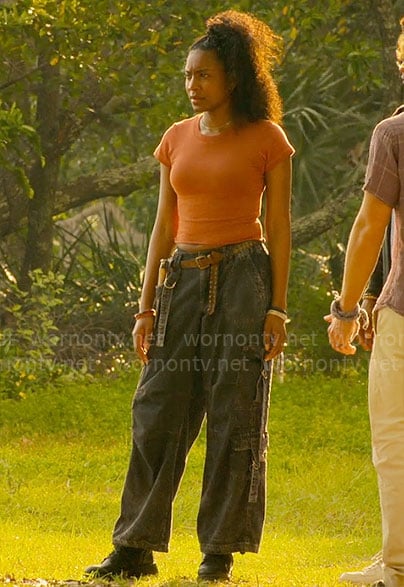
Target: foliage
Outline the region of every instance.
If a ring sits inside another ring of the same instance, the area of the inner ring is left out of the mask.
[[[33,193],[24,165],[28,162],[24,150],[24,144],[31,142],[38,152],[39,146],[34,128],[24,123],[23,115],[14,102],[7,108],[0,99],[0,161],[3,167],[12,173],[15,177],[17,182],[30,198]]]
[[[29,137],[35,130],[25,125],[24,125],[21,111],[17,108],[15,104],[12,104],[10,108],[5,108],[0,100],[0,154],[2,155],[4,151],[9,147],[14,147],[17,137],[19,137],[20,133],[25,132]]]
[[[7,325],[0,331],[0,399],[2,395],[13,398],[25,398],[27,393],[58,379],[63,373],[62,368],[56,364],[55,359],[57,345],[59,341],[59,332],[55,324],[56,310],[62,305],[63,277],[52,273],[46,275],[40,270],[31,273],[32,288],[30,293],[21,291],[13,281],[8,279],[6,287],[4,276],[1,291],[3,313],[3,319]]]
[[[129,242],[122,242],[114,226],[109,225],[106,218],[105,242],[99,241],[96,228],[88,222],[79,236],[70,240],[70,245],[66,241],[66,235],[61,229],[58,235],[59,253],[58,269],[65,274],[65,295],[69,302],[58,319],[58,326],[61,332],[61,339],[57,351],[58,360],[75,368],[85,368],[92,372],[116,371],[125,366],[132,360],[131,351],[132,347],[131,330],[133,315],[138,309],[142,265],[144,261],[140,252]]]
[[[344,0],[299,0],[267,2],[263,0],[207,0],[202,7],[199,1],[162,0],[131,2],[100,0],[95,11],[93,0],[17,0],[0,6],[1,57],[3,65],[0,75],[0,161],[18,175],[18,184],[27,195],[32,195],[32,170],[35,160],[43,170],[53,156],[58,158],[57,172],[45,186],[59,198],[58,187],[86,174],[130,163],[152,152],[161,135],[173,121],[191,114],[183,87],[182,65],[191,41],[204,30],[204,19],[217,11],[233,8],[252,12],[269,23],[285,40],[284,60],[276,74],[285,104],[285,127],[297,152],[294,161],[293,217],[298,217],[317,208],[328,198],[359,190],[369,133],[378,117],[384,97],[383,40],[374,14],[379,2]],[[116,333],[118,347],[111,351],[117,357],[130,346],[126,332],[139,291],[141,262],[137,251],[100,248],[87,231],[81,242],[60,260],[60,245],[55,246],[52,270],[66,274],[63,311],[58,316],[58,324],[65,336],[56,351],[60,359],[76,365],[81,355],[96,357],[100,346],[93,343],[97,334]],[[298,337],[313,331],[311,324],[318,321],[329,292],[327,281],[312,259],[332,258],[334,250],[344,242],[351,221],[307,248],[306,253],[295,252],[300,261],[293,268],[290,308],[300,308],[303,298],[295,293],[304,285],[306,312],[294,312],[293,332]],[[156,209],[157,186],[147,186],[120,203],[130,219],[147,235]],[[89,345],[77,344],[75,351],[70,343],[75,336],[82,340],[85,332],[91,339]],[[22,254],[12,272],[19,279]],[[325,345],[309,350],[309,359],[315,351],[325,352]],[[296,351],[301,360],[309,349]],[[3,194],[6,204],[15,198]],[[21,231],[21,240],[26,242],[26,231]],[[58,235],[48,243],[61,242]],[[58,96],[56,108],[51,97]]]
[[[46,38],[53,49],[51,64],[60,68],[59,84],[62,95],[58,141],[63,154],[61,180],[73,179],[79,175],[131,162],[151,153],[161,134],[174,120],[191,114],[182,83],[182,64],[191,41],[203,30],[205,18],[216,11],[232,7],[253,12],[271,24],[285,39],[285,59],[277,75],[285,102],[285,124],[298,151],[295,179],[295,201],[297,214],[319,205],[336,185],[335,177],[346,165],[349,151],[359,142],[365,139],[378,113],[377,106],[382,100],[382,64],[380,54],[381,42],[374,20],[369,18],[368,2],[358,3],[347,0],[327,0],[326,4],[300,0],[286,3],[282,0],[269,4],[262,1],[220,2],[209,0],[202,9],[195,1],[183,5],[177,2],[139,2],[131,4],[101,0],[95,12],[91,0],[68,2],[19,0],[3,10],[2,32],[6,42],[3,46],[5,67],[3,74],[9,85],[3,91],[8,104],[15,100],[24,114],[25,123],[35,127],[35,90],[40,71],[36,66],[36,56]],[[331,149],[334,158],[338,167],[328,165]]]
[[[333,292],[339,288],[345,250],[341,248],[336,248],[336,252],[331,256],[327,253],[327,247],[314,240],[310,247],[292,251],[291,273],[288,300],[288,305],[290,309],[290,323],[287,328],[288,332],[288,343],[284,354],[283,371],[285,375],[292,374],[306,375],[320,372],[336,377],[348,371],[366,374],[368,366],[368,354],[358,346],[355,356],[344,356],[334,351],[329,345],[327,333],[327,324],[323,318],[328,314]]]
[[[140,289],[141,263],[134,248],[122,243],[113,227],[108,226],[105,235],[107,242],[99,242],[93,226],[87,224],[80,235],[66,240],[66,235],[60,228],[57,251],[59,259],[56,272],[45,275],[40,269],[31,273],[32,285],[29,293],[20,290],[9,267],[4,266],[1,279],[2,301],[2,319],[5,325],[0,334],[0,360],[2,364],[0,375],[0,393],[8,397],[21,398],[41,385],[46,385],[72,377],[78,378],[95,373],[113,374],[130,368],[133,363],[131,333],[132,314],[137,311]]]
[[[382,86],[381,40],[374,21],[369,20],[369,7],[366,2],[360,4],[344,0],[327,0],[327,3],[293,2],[283,8],[281,24],[285,32],[286,46],[285,60],[280,73],[280,81],[285,103],[285,124],[296,148],[293,183],[294,189],[293,209],[295,217],[308,213],[321,206],[325,199],[341,193],[349,186],[354,193],[358,188],[364,171],[363,162],[354,152],[362,142],[367,142],[370,131],[378,116],[383,93]],[[367,150],[362,146],[361,154]]]

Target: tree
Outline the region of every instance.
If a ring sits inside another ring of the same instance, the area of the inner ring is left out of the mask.
[[[155,76],[156,61],[160,50],[166,53],[177,40],[177,34],[169,12],[162,1],[131,4],[106,0],[99,1],[95,12],[92,0],[57,1],[53,0],[20,0],[2,8],[1,32],[6,40],[1,49],[3,66],[1,84],[4,107],[19,112],[26,126],[35,129],[35,141],[23,143],[28,150],[23,158],[14,160],[15,170],[4,169],[2,178],[5,189],[0,206],[10,220],[6,233],[18,225],[24,217],[27,223],[24,255],[19,283],[27,288],[29,271],[38,267],[48,271],[51,264],[53,229],[53,216],[58,208],[58,186],[71,153],[80,151],[80,141],[96,129],[98,143],[108,141],[107,135],[116,119],[118,129],[122,129],[124,119],[150,108],[152,103],[145,82]],[[146,124],[140,128],[137,138],[140,142],[149,131]],[[15,180],[19,177],[28,178],[24,184]],[[10,135],[8,143],[17,138]],[[82,201],[91,199],[88,193]],[[10,194],[14,198],[10,205]]]
[[[156,166],[149,156],[162,132],[172,120],[190,113],[182,87],[181,61],[192,39],[203,30],[203,19],[218,10],[230,7],[251,11],[268,21],[285,38],[285,57],[278,75],[285,102],[285,124],[297,151],[294,181],[295,241],[301,244],[342,221],[348,213],[346,199],[358,189],[363,173],[363,157],[357,157],[356,152],[366,153],[365,144],[372,126],[397,98],[397,77],[391,52],[398,32],[396,4],[390,0],[370,0],[360,3],[349,0],[303,0],[283,1],[245,0],[238,3],[207,1],[201,11],[199,2],[162,1],[127,3],[122,1],[100,0],[95,11],[92,0],[18,0],[1,8],[0,30],[4,41],[0,50],[3,66],[0,76],[2,114],[15,124],[5,125],[0,160],[7,163],[0,172],[0,239],[23,227],[25,245],[19,278],[22,285],[28,287],[28,270],[38,267],[48,270],[52,259],[53,217],[57,214],[104,196],[127,196],[138,190],[156,192]]]

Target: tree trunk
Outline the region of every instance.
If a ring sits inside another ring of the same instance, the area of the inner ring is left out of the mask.
[[[19,284],[22,289],[28,289],[30,284],[29,271],[39,268],[46,272],[51,268],[53,239],[53,220],[55,196],[60,164],[60,154],[57,149],[58,139],[60,98],[59,67],[50,63],[54,51],[49,43],[40,54],[38,64],[41,74],[37,95],[37,103],[36,122],[41,145],[42,156],[38,156],[32,168],[30,175],[30,181],[34,194],[28,203],[27,216],[28,223],[25,254],[19,280]]]
[[[122,196],[127,196],[139,189],[143,189],[158,190],[158,165],[154,157],[148,157],[133,164],[126,166],[86,176],[82,176],[67,185],[59,186],[56,192],[53,211],[54,215],[60,214],[102,198]],[[5,170],[0,170],[0,241],[10,234],[14,233],[27,224],[28,208],[29,200],[16,183],[13,175]]]
[[[358,197],[358,193],[347,193],[345,192],[336,197],[328,199],[321,208],[312,213],[294,220],[292,224],[292,242],[294,248],[308,243],[344,221],[349,216],[352,214],[352,206],[348,206],[348,201],[351,201],[354,197]]]

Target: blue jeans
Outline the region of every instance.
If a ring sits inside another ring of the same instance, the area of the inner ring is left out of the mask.
[[[196,256],[177,249],[170,261],[165,283],[156,289],[158,313],[155,323],[155,339],[149,351],[150,362],[144,367],[133,402],[133,447],[122,497],[121,512],[113,533],[113,544],[167,552],[171,532],[172,506],[184,469],[188,452],[198,435],[206,414],[207,428],[207,444],[202,491],[197,526],[201,550],[205,553],[258,552],[265,513],[266,446],[267,442],[266,423],[270,386],[270,365],[263,360],[263,331],[265,314],[270,304],[271,284],[269,256],[263,244],[257,241],[249,241],[240,245],[230,245],[216,249],[223,254],[212,292],[212,268],[181,268],[182,261],[191,259]]]

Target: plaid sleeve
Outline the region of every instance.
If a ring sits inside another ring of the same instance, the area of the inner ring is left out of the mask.
[[[400,182],[398,168],[398,151],[396,138],[382,122],[375,127],[371,140],[369,151],[369,155],[364,185],[363,189],[371,193],[377,197],[390,207],[395,207],[398,202],[400,194]]]

